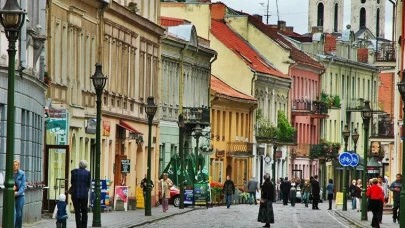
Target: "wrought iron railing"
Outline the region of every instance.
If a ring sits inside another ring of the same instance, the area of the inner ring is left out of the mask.
[[[377,122],[372,124],[371,133],[373,137],[380,137],[393,138],[394,136],[394,123],[393,121],[388,114],[383,114],[378,116],[378,120]]]
[[[310,112],[314,114],[328,114],[328,105],[324,102],[320,101],[304,100],[293,100],[292,103],[292,111]]]
[[[356,99],[348,100],[347,105],[347,109],[356,110],[362,110],[364,106],[364,101],[366,101],[362,98],[358,98],[360,99]]]
[[[241,154],[252,155],[253,153],[253,143],[243,142],[235,141],[233,142],[227,142],[226,149],[226,151],[228,155],[237,154]]]
[[[210,112],[209,107],[205,106],[201,107],[183,107],[183,115],[185,123],[196,123],[198,122],[202,124],[209,124],[210,122]]]
[[[396,43],[394,42],[378,42],[378,49],[376,55],[376,61],[386,61],[395,62],[396,60],[396,50],[395,52],[396,47]]]

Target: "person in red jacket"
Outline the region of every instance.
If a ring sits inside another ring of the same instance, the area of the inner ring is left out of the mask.
[[[385,206],[385,202],[384,195],[382,188],[378,186],[378,182],[377,178],[373,178],[372,181],[372,186],[371,186],[367,189],[366,196],[368,197],[369,201],[369,205],[368,210],[372,210],[373,216],[371,226],[373,227],[380,228],[380,215],[379,211],[381,207]]]

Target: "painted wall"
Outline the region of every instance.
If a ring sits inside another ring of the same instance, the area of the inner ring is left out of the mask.
[[[337,2],[338,6],[338,12],[337,16],[338,20],[338,31],[336,32],[342,32],[342,29],[344,29],[343,22],[344,1],[342,0],[311,0],[307,2],[309,2],[308,25],[308,32],[311,33],[312,31],[312,27],[317,26],[318,14],[318,4],[320,3],[324,4],[323,31],[323,32],[327,32],[329,33],[334,31],[335,11],[335,5]]]

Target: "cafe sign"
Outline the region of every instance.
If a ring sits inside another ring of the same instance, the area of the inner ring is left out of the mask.
[[[121,160],[121,173],[124,174],[130,173],[130,159],[125,159]]]

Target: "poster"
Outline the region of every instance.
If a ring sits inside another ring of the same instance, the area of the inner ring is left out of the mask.
[[[145,202],[143,194],[143,189],[139,186],[137,186],[136,189],[136,208],[144,208],[144,204]]]
[[[184,196],[184,204],[187,205],[192,205],[193,203],[193,190],[187,189],[185,189]]]
[[[200,184],[194,184],[194,204],[197,205],[206,205],[207,203],[207,201],[208,187],[206,183],[202,183]]]
[[[128,203],[128,186],[117,186],[115,187],[114,206],[114,210],[123,211],[127,211]]]
[[[102,130],[103,136],[110,136],[110,121],[106,120],[104,120],[102,121],[103,125],[103,132]]]
[[[101,197],[100,195],[101,201],[101,208],[105,208],[106,206],[106,197],[108,192],[107,185],[107,180],[100,180],[101,188]],[[95,180],[92,180],[91,191],[90,207],[93,207],[95,195],[94,189],[95,191]],[[108,182],[109,183],[110,183],[109,179]]]

